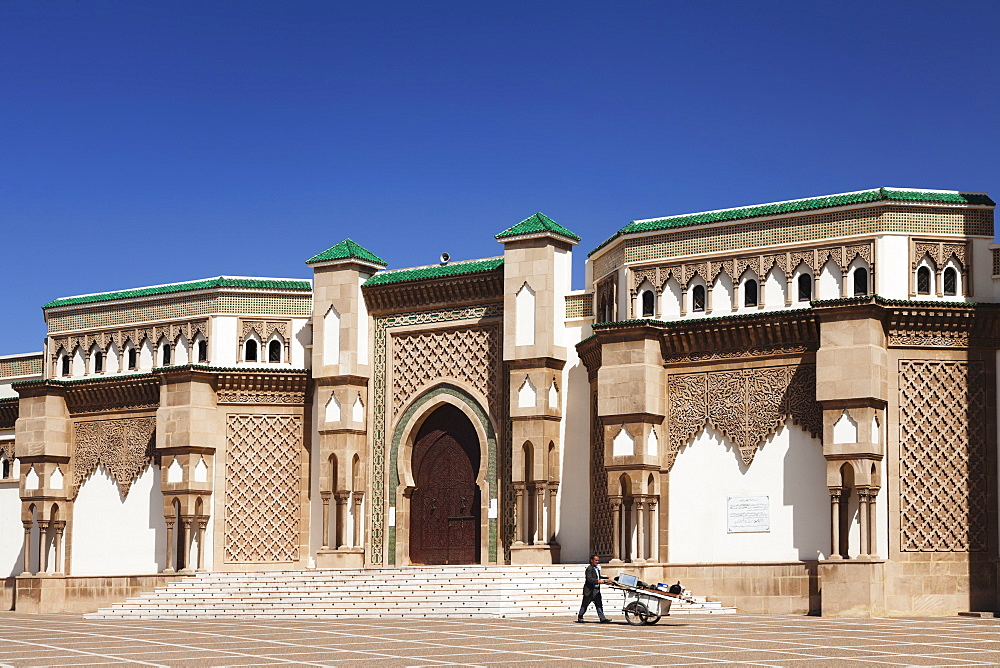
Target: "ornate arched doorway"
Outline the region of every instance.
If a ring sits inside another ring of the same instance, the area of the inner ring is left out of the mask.
[[[410,518],[410,561],[415,564],[470,564],[479,562],[481,500],[477,479],[480,462],[480,444],[475,428],[462,411],[447,403],[438,408],[426,419],[418,432],[413,448],[412,468],[415,486],[411,499]]]

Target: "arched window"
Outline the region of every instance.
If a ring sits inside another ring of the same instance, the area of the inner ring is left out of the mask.
[[[71,362],[70,358],[68,354],[64,354],[61,360],[61,367],[60,376],[70,376],[70,366]]]
[[[692,312],[701,312],[705,311],[706,298],[705,300],[706,292],[705,287],[701,285],[697,285],[693,287],[692,296]]]
[[[931,275],[930,270],[927,266],[922,266],[917,271],[917,293],[926,295],[930,293]]]
[[[170,343],[165,343],[162,348],[162,365],[167,366],[171,364],[171,354],[172,352]]]
[[[127,365],[129,370],[135,370],[137,367],[138,356],[135,348],[129,348],[128,353],[128,363]]]
[[[810,274],[804,273],[798,277],[798,302],[811,301],[812,297],[813,283],[813,278]]]
[[[943,276],[943,293],[946,295],[952,296],[957,294],[957,272],[952,266],[945,269]]]
[[[245,350],[244,361],[251,361],[255,362],[258,361],[258,345],[256,341],[252,339],[248,339],[245,344]]]
[[[272,340],[268,345],[268,361],[272,363],[280,363],[282,354],[282,346],[280,341],[276,340]]]
[[[642,309],[642,317],[646,318],[654,316],[654,302],[655,300],[653,291],[649,290],[645,290],[641,293]]]
[[[867,295],[869,291],[868,280],[868,270],[862,267],[857,267],[854,271],[854,296]]]
[[[103,373],[104,361],[104,353],[99,351],[94,354],[94,371],[99,374]]]
[[[748,307],[753,307],[758,305],[758,284],[756,280],[750,279],[745,281],[744,286],[744,305]]]
[[[208,356],[208,348],[207,341],[201,340],[198,344],[198,362],[207,362]]]
[[[11,475],[11,464],[9,460],[5,457],[0,454],[0,479],[8,479]]]

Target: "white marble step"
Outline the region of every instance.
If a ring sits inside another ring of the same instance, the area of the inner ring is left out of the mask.
[[[559,566],[452,566],[296,571],[201,573],[85,616],[89,619],[209,619],[349,618],[554,616],[575,614],[579,604],[581,573],[580,565]],[[671,614],[712,614],[736,612],[731,608],[699,598],[695,602],[673,601]],[[605,593],[606,608],[611,611],[621,604],[618,592]]]

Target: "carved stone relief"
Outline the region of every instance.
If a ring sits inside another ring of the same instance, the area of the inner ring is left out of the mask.
[[[750,465],[758,448],[790,418],[816,438],[822,434],[822,409],[815,399],[815,367],[811,365],[790,365],[725,371],[670,375],[668,382],[669,438],[667,445],[667,469],[671,469],[679,449],[709,423],[740,449],[742,463]]]
[[[988,436],[986,428],[986,373],[982,362],[923,360],[900,360],[899,366],[900,408],[900,542],[902,551],[925,552],[975,552],[988,550]]]
[[[735,281],[748,270],[762,280],[775,266],[788,278],[804,262],[814,275],[821,271],[828,260],[832,259],[842,271],[846,271],[854,259],[860,257],[871,266],[874,261],[874,241],[865,241],[849,245],[826,246],[759,255],[746,255],[723,259],[715,259],[703,262],[667,264],[637,267],[631,270],[630,290],[633,298],[642,280],[650,280],[660,292],[671,275],[685,289],[695,273],[699,274],[708,282],[714,282],[722,272]],[[964,259],[964,245],[956,245],[954,252],[959,259]],[[940,244],[934,244],[935,252],[941,254]]]
[[[393,362],[393,416],[397,414],[421,388],[434,379],[451,378],[464,382],[483,393],[489,400],[491,413],[496,417],[500,398],[497,393],[501,359],[500,342],[500,331],[497,325],[465,327],[435,331],[397,334],[392,337]]]
[[[70,497],[75,497],[80,488],[99,466],[103,466],[116,483],[123,498],[127,496],[131,486],[154,460],[154,437],[156,422],[155,417],[143,417],[108,420],[74,422],[74,434],[73,479]]]
[[[229,414],[227,422],[226,489],[225,506],[224,553],[226,563],[280,563],[297,561],[300,556],[302,425],[301,416],[277,415],[249,415]]]

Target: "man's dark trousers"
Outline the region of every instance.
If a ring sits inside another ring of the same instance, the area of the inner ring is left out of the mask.
[[[597,568],[591,565],[586,568],[582,604],[578,616],[578,620],[581,620],[592,602],[594,605],[600,620],[608,619],[604,615],[602,598],[598,584],[600,579]]]

